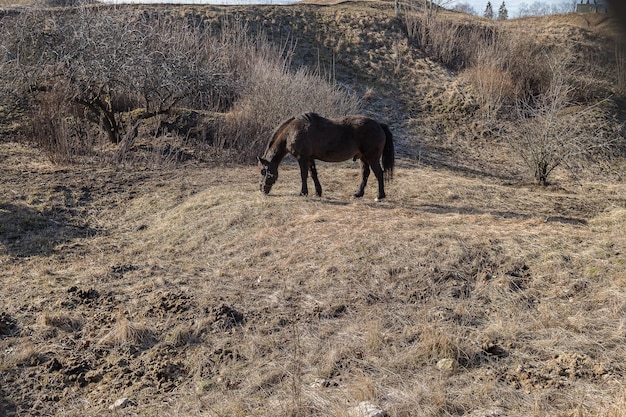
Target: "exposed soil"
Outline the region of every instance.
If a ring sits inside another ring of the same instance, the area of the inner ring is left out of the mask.
[[[364,200],[351,198],[359,176],[355,162],[317,165],[325,196],[299,198],[299,174],[292,160],[281,164],[280,179],[268,197],[258,192],[257,167],[224,165],[190,152],[180,158],[160,160],[149,145],[136,143],[137,160],[124,165],[85,161],[71,166],[53,166],[36,147],[18,143],[4,130],[0,151],[0,395],[0,416],[89,416],[116,415],[162,416],[347,416],[362,402],[374,403],[390,416],[470,416],[626,415],[626,390],[624,386],[626,285],[626,195],[621,158],[613,166],[576,177],[565,171],[555,171],[552,186],[540,187],[521,177],[520,164],[480,120],[469,120],[471,102],[466,83],[404,43],[390,3],[372,5],[385,11],[379,20],[366,3],[340,4],[340,14],[317,8],[249,8],[250,15],[277,40],[290,17],[304,47],[294,59],[308,65],[318,59],[324,66],[336,61],[341,82],[359,78],[359,89],[371,88],[371,110],[390,124],[397,140],[397,170],[383,203],[373,203],[373,185],[369,183]],[[579,48],[593,48],[581,23],[566,33],[577,38]],[[218,20],[221,8],[174,9],[187,17],[209,12]],[[558,25],[541,35],[553,39],[562,29]],[[351,42],[335,42],[344,31]],[[407,71],[393,72],[401,60]]]
[[[34,149],[5,142],[3,149],[0,243],[4,297],[0,304],[0,392],[3,415],[101,415],[111,410],[120,415],[222,415],[269,415],[275,407],[309,415],[322,415],[337,407],[347,410],[363,398],[381,404],[392,415],[434,415],[444,412],[484,414],[496,404],[502,415],[537,415],[523,403],[558,391],[568,397],[590,386],[609,396],[596,396],[591,410],[604,409],[624,371],[618,360],[622,338],[595,313],[586,319],[577,312],[592,307],[600,298],[607,279],[615,280],[624,263],[619,241],[592,238],[589,231],[612,208],[626,206],[620,185],[588,184],[580,193],[572,183],[550,188],[515,186],[416,167],[402,160],[388,202],[380,205],[346,199],[356,181],[356,167],[320,166],[326,198],[297,198],[297,171],[287,163],[278,186],[269,198],[259,195],[254,167],[222,167],[196,162],[156,170],[86,166],[54,167]],[[459,392],[459,397],[421,411],[419,405],[434,400],[438,388]],[[524,398],[511,406],[488,400],[490,395]],[[547,408],[570,411],[576,405],[562,399]],[[612,285],[614,303],[626,302],[626,295]],[[435,391],[417,395],[419,381],[426,381]],[[598,270],[609,264],[601,280],[578,262]],[[411,399],[381,392],[404,389]],[[530,326],[514,326],[521,314]],[[370,225],[352,223],[359,218],[374,220]],[[592,346],[599,334],[602,350]],[[502,319],[512,328],[498,330]],[[475,392],[483,389],[490,393],[486,398]],[[337,232],[345,238],[330,241]]]

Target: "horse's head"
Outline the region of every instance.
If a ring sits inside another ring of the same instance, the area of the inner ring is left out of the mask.
[[[272,187],[276,181],[278,177],[278,173],[277,166],[262,158],[258,158],[259,163],[261,167],[260,190],[265,194],[269,194]]]

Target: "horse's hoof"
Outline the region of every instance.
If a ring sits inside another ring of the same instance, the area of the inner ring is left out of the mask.
[[[363,197],[363,194],[356,193],[352,196],[354,196],[354,198],[359,198]]]
[[[375,200],[375,202],[379,202],[383,201],[384,197],[376,197]]]

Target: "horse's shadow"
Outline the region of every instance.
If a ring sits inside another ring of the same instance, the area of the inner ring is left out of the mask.
[[[574,225],[587,225],[588,223],[586,219],[538,213],[520,213],[511,211],[489,210],[478,209],[474,207],[455,206],[427,203],[414,206],[416,210],[433,214],[450,214],[473,215],[490,215],[505,219],[517,219],[522,220],[541,219],[547,222],[555,222]]]
[[[566,224],[583,226],[588,224],[587,220],[582,218],[571,217],[538,213],[520,213],[512,211],[489,210],[479,209],[474,207],[445,205],[430,203],[422,203],[398,202],[393,200],[393,198],[386,199],[381,202],[369,201],[355,198],[349,199],[341,199],[327,198],[321,197],[306,201],[314,201],[331,206],[347,206],[356,203],[360,203],[368,207],[383,210],[391,210],[399,208],[403,208],[418,212],[440,215],[447,214],[474,215],[478,216],[483,215],[491,215],[498,218],[507,219],[517,219],[521,220],[540,219],[547,223],[556,222]]]
[[[10,203],[0,203],[0,252],[5,251],[10,255],[18,257],[41,256],[48,256],[55,252],[57,246],[71,241],[78,238],[85,238],[95,235],[98,231],[71,218],[68,214],[58,210],[45,213],[41,213],[31,208]]]

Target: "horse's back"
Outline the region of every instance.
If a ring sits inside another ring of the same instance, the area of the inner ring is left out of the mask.
[[[283,131],[288,151],[298,158],[303,157],[330,162],[336,162],[364,157],[371,158],[379,157],[382,152],[386,138],[384,130],[376,120],[364,115],[352,115],[335,118],[326,118],[315,113],[309,112],[294,117],[288,120]]]

